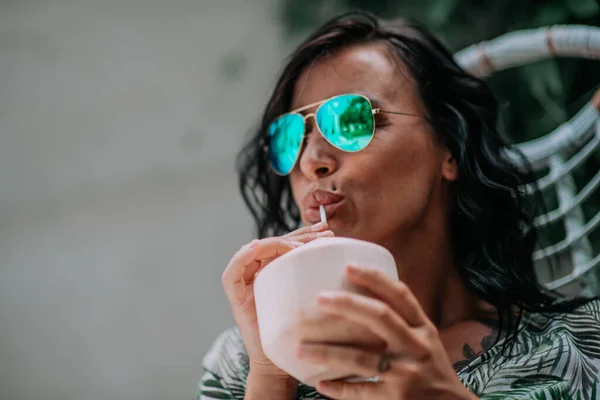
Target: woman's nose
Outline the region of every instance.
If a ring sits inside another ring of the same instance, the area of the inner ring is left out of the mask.
[[[300,156],[299,167],[303,174],[309,178],[314,179],[320,178],[332,174],[337,169],[339,160],[336,153],[340,151],[334,148],[331,144],[327,142],[318,130],[314,123],[311,124],[306,120],[306,129],[307,129],[304,148]]]

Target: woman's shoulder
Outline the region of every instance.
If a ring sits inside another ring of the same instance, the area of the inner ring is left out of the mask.
[[[487,395],[505,394],[509,398],[521,398],[517,396],[539,392],[541,397],[546,392],[559,392],[569,398],[578,398],[587,399],[600,394],[600,300],[592,300],[581,305],[569,312],[551,315],[544,315],[536,313],[526,314],[518,334],[505,348],[499,344],[459,373],[459,377],[475,392],[483,398]]]
[[[245,390],[245,385],[249,369],[249,365],[248,356],[240,334],[239,329],[235,327],[226,330],[219,334],[205,355],[202,362],[203,372],[196,390],[195,400],[202,400],[226,398],[238,399],[243,399]]]
[[[580,305],[569,312],[551,314],[549,315],[538,313],[526,314],[524,329],[537,333],[549,334],[553,332],[568,332],[573,336],[588,336],[588,333],[596,331],[600,333],[600,299],[593,299]]]
[[[219,334],[203,358],[202,364],[204,368],[213,371],[222,370],[226,366],[248,366],[248,357],[239,329],[236,327],[227,329]]]
[[[587,302],[575,309],[574,312],[575,314],[594,320],[600,324],[600,299],[594,299]]]

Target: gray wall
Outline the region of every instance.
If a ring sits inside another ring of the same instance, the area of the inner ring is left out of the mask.
[[[219,278],[232,253],[253,235],[252,222],[238,194],[233,166],[235,154],[245,133],[255,122],[280,67],[283,53],[273,1],[247,0],[118,1],[68,0],[41,1],[0,0],[0,399],[171,399],[192,397],[199,376],[201,357],[219,331],[233,324]]]

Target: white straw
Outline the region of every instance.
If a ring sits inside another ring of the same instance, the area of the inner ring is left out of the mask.
[[[322,204],[319,206],[321,222],[327,222],[327,217],[325,208]]]

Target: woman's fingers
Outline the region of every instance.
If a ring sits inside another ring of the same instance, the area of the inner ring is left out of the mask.
[[[312,232],[316,232],[325,230],[329,227],[328,226],[326,222],[320,222],[316,224],[304,226],[287,234],[282,236],[282,238],[286,238],[287,239],[293,236],[301,235],[302,234]]]
[[[306,226],[282,236],[284,238],[290,240],[298,241],[306,243],[321,237],[330,237],[334,236],[334,233],[328,229],[328,226],[326,222],[321,222],[311,226]]]
[[[324,237],[331,237],[335,236],[332,230],[325,230],[324,231],[316,232],[311,232],[303,233],[298,235],[292,236],[289,239],[296,241],[302,242],[303,243],[307,243],[316,239]]]
[[[347,273],[349,279],[354,283],[368,290],[385,303],[389,304],[410,326],[417,327],[424,325],[428,320],[418,301],[406,284],[400,281],[392,279],[379,270],[371,268],[365,268],[353,266],[348,266]]]
[[[389,348],[399,351],[416,358],[424,357],[429,351],[425,344],[414,335],[410,327],[403,318],[398,315],[396,311],[387,304],[377,299],[342,291],[321,292],[318,298],[318,304],[321,310],[329,314],[338,316],[367,328],[387,342]]]
[[[363,383],[355,383],[343,381],[322,381],[317,384],[317,391],[331,399],[354,400],[381,400],[391,398],[378,383],[373,383],[369,382]]]
[[[303,243],[307,243],[319,238],[324,237],[331,237],[335,236],[333,232],[329,230],[326,222],[320,222],[311,226],[305,226],[287,234],[281,237],[282,238],[299,242]],[[261,269],[267,265],[277,257],[262,260],[259,269]]]
[[[276,237],[259,240],[255,240],[244,246],[234,255],[222,276],[222,282],[229,300],[234,300],[238,304],[242,303],[247,296],[246,286],[252,282],[256,273],[276,258],[301,245],[321,237],[331,237],[335,234],[328,229],[328,225],[324,221],[311,226],[306,226],[280,237]]]
[[[316,343],[302,343],[297,350],[297,356],[300,360],[325,366],[329,369],[348,376],[372,377],[378,374],[378,367],[381,355],[352,347],[332,345]]]
[[[311,226],[301,228],[286,235],[281,237],[286,239],[302,243],[307,243],[319,238],[326,237],[331,237],[335,236],[332,231],[327,229],[327,223],[318,223],[318,224]],[[275,257],[262,260],[259,270],[267,265],[277,257]]]
[[[383,354],[367,351],[359,348],[353,347],[319,343],[301,343],[296,352],[298,358],[306,362],[327,366],[331,370],[335,371],[348,376],[359,376],[365,378],[369,378],[377,376],[379,380],[386,380],[398,374],[398,369],[412,365],[411,359],[401,354]]]
[[[233,256],[222,276],[222,282],[228,298],[243,302],[246,292],[245,287],[252,279],[261,266],[261,261],[274,258],[286,253],[302,244],[303,243],[276,237],[259,240],[255,240],[244,246]]]

